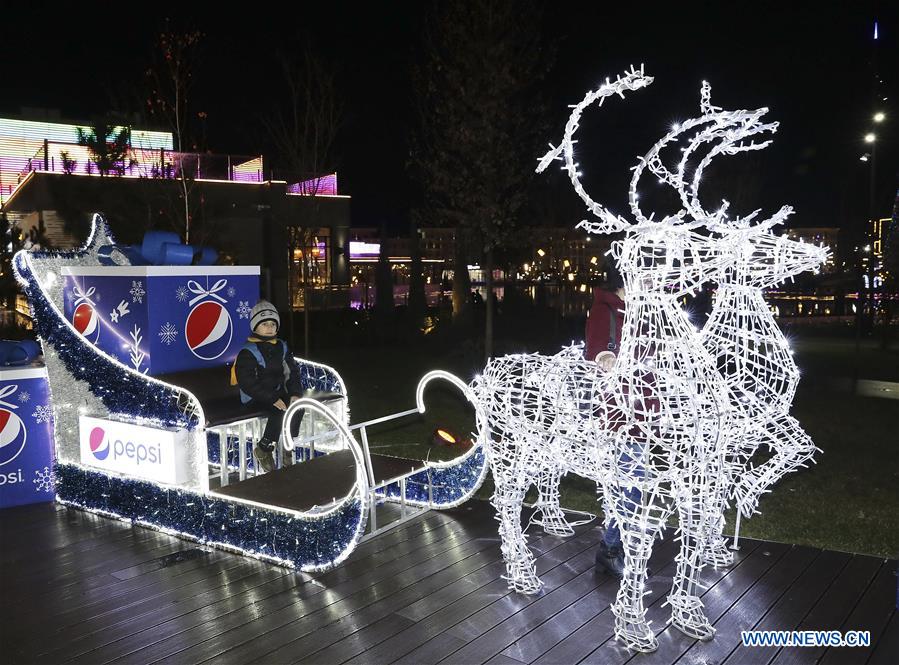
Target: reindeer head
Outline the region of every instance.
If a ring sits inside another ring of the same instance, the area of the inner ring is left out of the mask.
[[[758,288],[774,286],[794,276],[806,271],[815,269],[827,261],[829,254],[827,248],[798,240],[794,240],[785,235],[776,235],[770,231],[770,225],[764,224],[746,229],[732,229],[720,231],[721,241],[729,247],[727,254],[731,257],[725,270],[724,281]]]

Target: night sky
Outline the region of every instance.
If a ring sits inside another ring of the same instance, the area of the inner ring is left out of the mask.
[[[768,118],[782,123],[773,146],[753,156],[733,158],[730,175],[745,190],[734,201],[771,210],[786,202],[797,208],[796,226],[842,226],[866,213],[870,164],[858,161],[867,148],[861,138],[872,129],[873,23],[879,19],[878,64],[888,120],[877,128],[878,207],[888,214],[896,189],[899,98],[895,77],[899,62],[899,3],[863,1],[842,3],[675,3],[550,3],[543,23],[547,39],[557,44],[558,56],[546,88],[554,115],[547,142],[559,140],[568,109],[607,76],[643,62],[655,84],[585,118],[580,154],[591,193],[617,211],[624,212],[629,168],[676,121],[698,113],[700,80],[712,83],[714,104],[728,108],[771,107]],[[251,4],[169,15],[175,24],[206,32],[192,107],[208,114],[207,141],[213,153],[264,154],[271,150],[257,116],[281,101],[278,53],[297,49],[302,35],[311,36],[317,52],[336,67],[346,114],[340,138],[339,189],[353,196],[353,225],[373,227],[385,221],[396,232],[405,229],[408,205],[405,164],[413,94],[409,71],[419,34],[424,4],[416,2],[368,3],[331,2],[268,6],[269,11],[253,13]],[[5,75],[0,100],[0,113],[18,115],[22,107],[60,109],[63,118],[82,122],[110,108],[110,93],[120,97],[140,82],[164,14],[106,3],[73,3],[72,9],[45,8],[35,2],[4,6],[2,48]]]

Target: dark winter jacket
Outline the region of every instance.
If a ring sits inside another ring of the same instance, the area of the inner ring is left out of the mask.
[[[283,341],[276,338],[268,340],[253,336],[248,339],[248,344],[254,344],[265,361],[264,367],[259,364],[251,351],[245,348],[239,352],[235,361],[234,372],[239,389],[255,401],[266,404],[272,404],[285,395],[290,396],[302,396],[302,391],[300,370],[289,349]]]
[[[585,335],[586,346],[585,351],[585,358],[592,361],[603,351],[611,351],[617,355],[620,343],[624,317],[625,303],[613,292],[597,287],[594,291],[594,300],[587,321]],[[610,320],[614,311],[615,319],[615,348],[609,349],[611,339],[610,330]]]

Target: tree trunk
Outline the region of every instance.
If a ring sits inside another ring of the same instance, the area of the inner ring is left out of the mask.
[[[484,350],[485,348],[485,362],[489,362],[493,354],[494,313],[494,290],[493,267],[493,253],[492,248],[485,252],[484,262],[486,295],[485,338]]]
[[[422,258],[417,225],[414,221],[410,224],[411,240],[411,257],[409,287],[408,309],[413,331],[420,327],[427,308],[425,292]]]
[[[460,234],[457,234],[457,240],[455,250],[452,299],[453,309],[453,318],[454,322],[462,321],[467,318],[470,308],[471,284],[467,266],[467,254]]]
[[[309,280],[308,267],[308,255],[311,245],[311,234],[307,229],[303,229],[301,236],[303,240],[302,256],[303,290],[303,297],[304,357],[310,359],[310,311],[311,305],[308,284]]]

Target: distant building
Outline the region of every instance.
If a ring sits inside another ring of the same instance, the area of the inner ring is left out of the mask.
[[[120,243],[137,243],[148,228],[183,228],[183,175],[190,188],[192,225],[196,232],[190,243],[205,243],[217,249],[226,261],[263,266],[262,292],[280,307],[303,308],[303,279],[311,289],[344,289],[343,299],[348,301],[350,197],[338,193],[336,173],[291,184],[283,180],[266,179],[262,156],[240,156],[174,152],[171,133],[131,129],[131,147],[127,160],[102,176],[87,149],[77,144],[77,124],[0,118],[0,203],[6,215],[24,231],[40,226],[53,248],[75,247],[82,239],[78,233],[95,212],[105,213]]]

